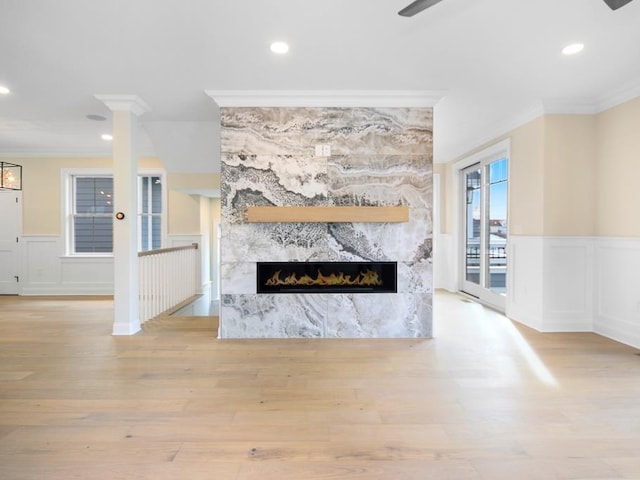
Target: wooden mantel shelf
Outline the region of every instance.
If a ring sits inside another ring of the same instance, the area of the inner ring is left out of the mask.
[[[323,207],[319,206],[299,207],[290,206],[280,207],[249,206],[247,210],[248,222],[257,223],[286,223],[290,222],[319,223],[325,222],[336,223],[359,223],[363,222],[374,223],[400,223],[409,221],[409,210],[408,206],[390,207],[341,207],[331,206]]]

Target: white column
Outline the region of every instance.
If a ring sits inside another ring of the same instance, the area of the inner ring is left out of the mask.
[[[124,218],[120,220],[114,216],[113,241],[114,269],[114,314],[113,335],[132,335],[140,330],[138,286],[137,209],[137,157],[135,153],[135,137],[137,126],[137,117],[150,109],[141,99],[133,95],[95,95],[97,99],[105,103],[113,113],[113,142],[112,146],[114,183],[114,213],[123,212]]]

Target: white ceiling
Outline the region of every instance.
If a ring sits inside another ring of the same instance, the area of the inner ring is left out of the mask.
[[[111,115],[94,94],[135,94],[153,108],[141,117],[140,153],[158,156],[178,171],[208,172],[220,167],[213,162],[218,144],[206,135],[210,128],[215,135],[215,106],[204,90],[421,90],[446,90],[446,96],[435,106],[434,153],[435,162],[450,161],[480,143],[544,111],[595,111],[640,93],[640,0],[612,12],[602,0],[446,0],[410,19],[396,15],[410,0],[0,0],[0,85],[7,85],[13,93],[0,97],[0,155],[81,155],[110,154],[110,146],[98,137],[110,128],[109,122],[87,121],[86,114]],[[288,56],[276,57],[268,50],[271,40],[285,39],[291,46]],[[562,57],[560,48],[573,41],[585,42],[585,51],[573,57]]]

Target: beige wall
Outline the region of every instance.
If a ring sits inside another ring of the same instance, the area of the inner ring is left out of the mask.
[[[543,160],[544,154],[543,147],[544,143],[545,125],[543,118],[538,118],[512,131],[510,135],[503,138],[510,138],[509,181],[509,208],[508,212],[509,234],[514,235],[541,235],[543,231],[544,210],[543,204],[544,166]]]
[[[636,179],[640,178],[640,97],[595,115],[548,115],[537,118],[447,164],[444,170],[450,181],[442,183],[445,199],[442,203],[443,211],[443,232],[450,232],[455,228],[457,213],[450,207],[455,203],[451,197],[452,181],[456,181],[457,173],[453,170],[452,165],[506,138],[510,139],[511,150],[509,188],[509,230],[511,235],[548,236],[640,236],[640,215],[630,214],[634,206],[640,205],[640,188]]]
[[[596,214],[596,198],[595,191],[596,169],[596,117],[592,115],[549,115],[544,118],[545,126],[544,151],[544,194],[542,200],[544,204],[544,227],[542,233],[546,236],[595,236]]]
[[[200,196],[196,192],[220,188],[220,174],[197,174],[171,173],[167,175],[168,215],[168,226],[169,234],[180,234],[187,235],[205,233],[207,225],[202,225]]]
[[[597,134],[597,166],[596,173],[597,216],[596,231],[598,236],[617,237],[640,236],[640,215],[638,211],[640,203],[640,97],[600,113],[596,116]]]
[[[491,146],[506,139],[510,139],[510,146],[511,152],[509,166],[509,230],[511,235],[541,235],[543,231],[543,218],[544,152],[544,136],[545,126],[544,119],[540,117],[519,127],[508,133],[471,151],[446,165],[446,174],[447,182],[442,182],[443,194],[446,199],[442,204],[445,209],[442,223],[443,233],[452,233],[456,228],[458,216],[454,206],[459,204],[452,199],[453,182],[457,182],[459,173],[453,169],[454,164]]]
[[[20,158],[11,160],[23,166],[23,234],[28,235],[61,235],[61,170],[72,168],[111,168],[111,158],[46,158],[40,157],[38,158]],[[163,168],[158,160],[144,158],[139,161],[139,168]]]
[[[23,166],[23,235],[60,235],[62,226],[61,214],[61,173],[62,169],[88,168],[111,169],[112,162],[110,158],[57,158],[40,157],[36,158],[14,158],[10,160]],[[220,188],[220,174],[167,174],[167,191],[168,233],[173,235],[186,234],[200,234],[206,226],[202,225],[201,216],[201,203],[198,195],[191,195],[183,191],[195,192]],[[155,158],[143,158],[139,160],[139,168],[152,169],[163,169],[161,162]]]
[[[61,218],[60,173],[62,168],[106,168],[109,164],[109,159],[89,159],[79,158],[69,159],[47,158],[24,158],[15,161],[23,166],[23,233],[29,235],[61,235]]]

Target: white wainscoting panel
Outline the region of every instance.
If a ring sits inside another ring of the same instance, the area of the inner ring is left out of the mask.
[[[113,295],[113,259],[109,257],[62,257],[63,247],[63,237],[55,235],[23,235],[23,259],[21,277],[21,295]]]
[[[61,238],[58,236],[30,236],[22,235],[23,249],[22,289],[22,293],[25,294],[25,289],[31,286],[37,286],[55,285],[59,284],[61,280],[60,276],[59,259],[61,248],[60,244]]]
[[[541,332],[594,332],[625,344],[640,348],[640,282],[637,278],[637,273],[640,269],[640,238],[570,237],[509,236],[509,259],[507,317]],[[447,235],[441,235],[437,250],[434,256],[436,288],[450,288],[446,285],[456,277],[445,266],[453,263],[453,256],[457,254],[450,241],[447,249]],[[457,290],[454,284],[451,289]]]
[[[640,270],[640,238],[612,238],[600,237],[596,239],[595,252],[595,283],[596,297],[594,332],[629,345],[640,348],[640,282],[637,275]]]
[[[20,279],[22,295],[113,295],[114,288],[113,267],[113,257],[98,257],[64,256],[64,240],[62,236],[54,235],[22,235],[23,246],[22,265]],[[168,247],[180,246],[198,243],[202,248],[202,235],[174,235],[168,237]],[[210,279],[202,279],[201,291],[205,289],[210,284]]]
[[[593,249],[594,241],[593,237],[544,237],[543,306],[543,318],[541,331],[548,332],[588,332],[593,331]]]
[[[537,330],[543,330],[543,280],[544,238],[537,236],[510,236],[508,246],[508,263],[507,316],[512,319]]]
[[[69,292],[74,295],[85,295],[89,294],[102,295],[112,295],[114,291],[114,265],[112,257],[62,257],[60,260],[62,285],[65,291]]]

